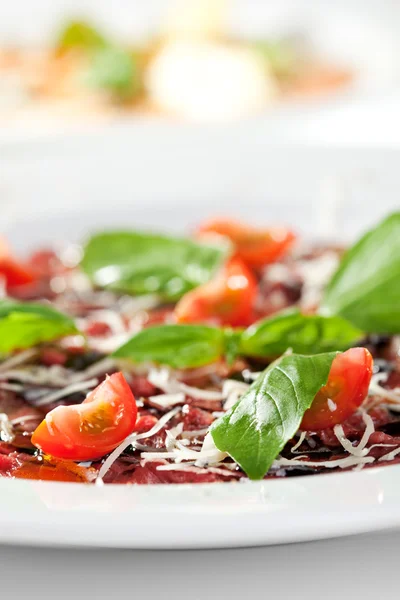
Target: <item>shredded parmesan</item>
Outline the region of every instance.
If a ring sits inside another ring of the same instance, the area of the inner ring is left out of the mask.
[[[0,381],[0,389],[6,390],[9,391],[19,392],[23,391],[24,387],[23,385],[19,384],[14,384]]]
[[[335,402],[330,398],[328,398],[327,401],[328,407],[331,412],[335,412],[337,408],[337,406]]]
[[[339,262],[338,254],[334,252],[326,252],[321,256],[308,260],[304,260],[296,262],[295,267],[295,271],[303,281],[302,294],[300,302],[303,309],[312,308],[320,302],[322,293],[338,266]]]
[[[35,366],[24,369],[15,369],[3,372],[0,373],[0,380],[9,379],[18,381],[22,383],[33,384],[40,386],[46,386],[63,387],[69,380],[69,372],[63,368],[57,365],[50,366],[52,367]]]
[[[243,378],[250,381],[254,381],[260,376],[262,372],[253,372],[248,369],[244,369],[242,372],[242,374]]]
[[[129,317],[131,317],[142,311],[147,311],[156,308],[161,302],[160,297],[154,294],[148,294],[141,296],[136,297],[128,296],[123,296],[119,301],[120,308],[122,313]]]
[[[400,447],[399,447],[386,454],[382,456],[378,459],[378,462],[387,461],[393,460],[400,452]]]
[[[87,392],[95,387],[98,383],[98,379],[94,378],[94,379],[89,380],[72,384],[61,389],[46,395],[35,402],[35,406],[40,406],[45,405],[51,403],[78,392]]]
[[[168,394],[184,393],[186,395],[199,400],[223,400],[223,395],[221,392],[212,390],[206,390],[190,386],[179,381],[172,375],[169,369],[164,368],[162,369],[151,369],[148,376],[148,381],[164,392]]]
[[[182,434],[183,428],[183,424],[182,422],[177,425],[177,426],[170,429],[171,430],[166,430],[166,443],[165,443],[167,451],[171,451],[174,449],[176,442],[177,438]],[[187,439],[186,441],[188,443],[189,443]]]
[[[149,397],[148,399],[152,405],[158,408],[163,409],[171,407],[177,404],[183,404],[185,401],[185,394],[180,392],[173,394],[161,394]]]
[[[344,458],[322,461],[307,461],[307,455],[299,456],[295,459],[288,459],[280,457],[275,461],[273,466],[276,468],[283,467],[292,467],[296,466],[307,467],[345,468],[354,467],[361,470],[365,465],[374,462],[375,458],[367,455],[372,448],[379,446],[386,446],[386,444],[377,444],[368,448],[367,445],[371,435],[375,430],[373,420],[367,413],[363,411],[362,417],[366,426],[365,430],[361,439],[357,446],[353,446],[352,442],[345,436],[342,425],[335,425],[334,432],[338,440],[343,447],[350,455]],[[296,449],[305,438],[301,436],[299,442],[292,450],[292,452]],[[391,457],[393,452],[384,456]],[[390,457],[385,460],[391,460]],[[383,456],[380,460],[384,460]]]
[[[85,320],[95,321],[99,321],[106,324],[114,335],[118,335],[126,332],[126,326],[121,316],[118,312],[105,309],[92,311]]]
[[[300,433],[299,439],[295,445],[291,448],[291,452],[294,453],[295,453],[298,448],[299,448],[306,438],[307,433],[303,431],[303,432]]]
[[[177,463],[184,461],[193,461],[196,466],[202,467],[222,461],[217,456],[218,451],[210,450],[194,450],[186,447],[181,443],[176,440],[174,449],[170,451],[154,452],[142,452],[141,457],[148,462],[157,462],[161,459],[172,459]]]
[[[85,370],[74,373],[70,380],[76,382],[95,377],[101,374],[108,373],[111,371],[115,370],[116,364],[112,358],[107,357],[91,365]]]
[[[14,368],[14,367],[28,362],[37,356],[37,349],[33,348],[24,351],[19,353],[6,360],[0,364],[0,372],[2,373],[9,370]]]
[[[211,453],[213,463],[220,462],[224,460],[228,455],[228,454],[219,450],[216,446],[212,437],[211,433],[208,433],[205,438],[202,446],[201,453]],[[208,464],[212,464],[210,460],[208,460]],[[198,464],[199,460],[197,463]]]
[[[372,419],[366,412],[362,412],[362,417],[366,426],[364,433],[358,445],[357,446],[353,446],[352,442],[346,438],[342,425],[338,424],[334,426],[334,432],[338,440],[346,451],[350,454],[357,457],[362,457],[366,456],[369,452],[369,448],[366,448],[368,442],[371,435],[375,430],[374,424]]]
[[[206,468],[196,467],[194,463],[189,463],[179,464],[174,463],[170,464],[161,465],[157,466],[157,470],[162,471],[179,471],[188,472],[196,474],[212,473],[227,477],[233,477],[235,474],[230,470],[217,467],[210,467]]]
[[[41,420],[42,417],[41,417],[37,415],[27,415],[19,417],[18,417],[11,420],[10,422],[13,426],[23,424],[28,421],[37,421]]]
[[[189,430],[183,431],[181,435],[182,435],[183,438],[196,438],[205,436],[208,432],[208,428],[204,428],[206,429],[194,430]]]
[[[142,439],[146,439],[158,433],[166,424],[169,421],[181,411],[180,407],[176,407],[159,419],[157,423],[149,431],[139,434],[130,434],[107,458],[104,462],[98,474],[96,481],[96,485],[102,485],[104,477],[112,465],[129,445],[135,446],[135,441]]]
[[[186,381],[193,379],[196,379],[217,374],[219,367],[218,363],[213,362],[209,364],[202,367],[195,368],[189,371],[178,371],[178,376],[183,374]]]
[[[212,390],[205,390],[200,388],[192,387],[180,382],[180,389],[186,394],[194,399],[201,400],[218,401],[223,399],[223,396],[221,392]]]
[[[9,420],[8,416],[4,413],[0,413],[0,439],[5,442],[9,443],[10,441],[11,443],[14,438],[12,424]]]
[[[222,392],[223,397],[225,400],[223,407],[225,411],[229,410],[233,406],[234,406],[239,399],[243,394],[247,392],[250,386],[246,383],[234,380],[229,379],[224,382]]]
[[[400,389],[396,388],[391,390],[387,390],[380,385],[381,382],[385,382],[387,379],[387,373],[377,373],[372,376],[368,393],[371,396],[377,396],[383,399],[387,402],[395,404],[400,404]]]
[[[215,445],[210,434],[207,434],[200,450],[195,450],[185,447],[182,443],[175,439],[175,446],[173,449],[166,452],[143,452],[141,455],[142,459],[148,462],[156,462],[160,459],[171,459],[180,464],[183,461],[194,461],[195,466],[200,467],[204,467],[218,463],[225,459],[228,455],[225,453],[218,450]]]
[[[127,342],[130,336],[129,332],[123,333],[102,338],[98,337],[87,337],[89,347],[99,352],[106,354],[110,354],[114,352],[119,347]]]

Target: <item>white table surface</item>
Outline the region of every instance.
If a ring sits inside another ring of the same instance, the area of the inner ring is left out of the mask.
[[[0,546],[0,577],[2,597],[24,598],[134,598],[153,599],[187,598],[191,600],[244,598],[317,599],[383,600],[398,597],[398,552],[400,541],[400,532],[383,532],[377,534],[300,544],[232,550],[192,551],[67,550],[21,548]]]

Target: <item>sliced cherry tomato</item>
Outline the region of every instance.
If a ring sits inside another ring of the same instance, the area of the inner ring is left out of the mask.
[[[94,389],[80,405],[60,406],[49,412],[46,417],[33,433],[31,442],[45,453],[58,458],[76,460],[90,460],[100,458],[114,449],[134,430],[137,416],[137,408],[135,399],[122,373],[116,373],[106,378],[95,390]]]
[[[257,282],[253,274],[239,258],[232,258],[214,279],[184,295],[175,308],[175,314],[177,321],[182,323],[201,322],[209,322],[222,325],[241,326],[249,324],[253,319],[253,308],[257,291]]]
[[[32,283],[35,279],[33,272],[29,267],[18,261],[13,257],[9,248],[5,240],[0,237],[0,275],[5,278],[7,287],[13,287]]]
[[[279,227],[264,229],[259,229],[250,225],[246,225],[234,220],[220,219],[216,219],[205,223],[199,229],[198,233],[201,237],[207,234],[214,233],[228,237],[233,243],[236,249],[236,254],[249,266],[253,268],[258,268],[274,262],[286,253],[286,252],[295,239],[294,233],[288,229]]]
[[[353,348],[338,355],[333,361],[331,367],[327,384],[318,392],[310,408],[305,412],[300,429],[307,431],[316,431],[332,427],[337,424],[342,423],[352,415],[362,403],[367,395],[373,368],[373,359],[369,351],[364,348]]]

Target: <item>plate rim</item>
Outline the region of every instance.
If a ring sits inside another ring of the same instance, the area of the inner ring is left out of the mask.
[[[147,549],[193,549],[255,546],[298,542],[337,537],[400,527],[400,464],[375,467],[358,471],[337,472],[258,481],[192,484],[144,485],[129,485],[107,484],[100,487],[88,484],[27,480],[0,479],[0,542],[4,544],[25,544],[33,546],[83,547]],[[24,512],[18,509],[18,496],[23,499]]]

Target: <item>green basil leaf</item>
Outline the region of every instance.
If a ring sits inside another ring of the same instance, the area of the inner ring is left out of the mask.
[[[108,232],[93,236],[86,246],[81,266],[92,281],[96,285],[134,294],[142,294],[155,293],[167,300],[176,300],[188,291],[208,281],[226,258],[230,249],[226,246],[209,246],[196,243],[189,240],[153,234],[130,232]]]
[[[224,356],[228,364],[232,364],[236,358],[236,357],[240,355],[241,338],[243,333],[243,329],[235,329],[228,327],[222,329],[224,340]]]
[[[149,362],[179,368],[185,368],[196,367],[211,363],[219,359],[224,353],[224,330],[214,327],[199,325],[178,325],[163,325],[149,327],[137,333],[125,344],[113,353],[113,357],[127,359],[137,363]]]
[[[322,305],[322,310],[329,314],[339,314],[368,333],[400,333],[400,211],[388,217],[374,229],[365,234],[345,255],[326,290]]]
[[[90,65],[85,77],[85,80],[88,86],[106,91],[119,100],[127,100],[138,94],[142,88],[141,75],[138,63],[133,53],[122,48],[109,45],[98,49],[93,54]]]
[[[68,50],[72,48],[77,48],[85,50],[91,50],[106,45],[106,41],[102,34],[101,34],[91,25],[83,21],[73,21],[68,23],[60,33],[57,42],[57,47],[64,50]]]
[[[326,317],[318,315],[304,315],[295,309],[283,312],[258,322],[248,328],[242,335],[238,353],[246,356],[263,357],[272,357],[281,355],[290,347],[294,353],[307,354],[313,354],[330,351],[347,349],[363,336],[363,332],[341,317]]]
[[[304,413],[311,405],[316,394],[322,386],[326,384],[332,362],[337,353],[325,353],[312,356],[297,355],[295,354],[283,356],[268,367],[251,386],[246,394],[223,416],[212,424],[211,432],[214,442],[219,450],[226,452],[236,461],[251,479],[262,479],[282,449],[298,430]]]
[[[0,353],[8,353],[17,349],[24,349],[40,343],[57,339],[67,335],[77,333],[77,329],[72,319],[55,310],[49,306],[32,303],[20,303],[10,299],[0,300]]]

